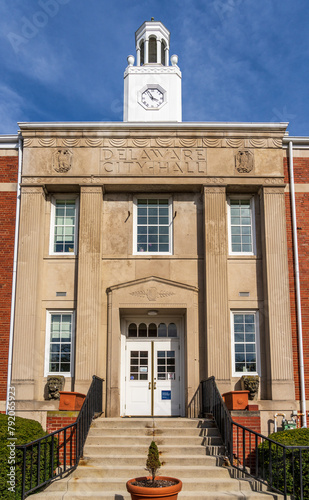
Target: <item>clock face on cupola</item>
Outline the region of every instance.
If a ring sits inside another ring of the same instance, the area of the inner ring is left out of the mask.
[[[182,118],[181,99],[181,74],[178,64],[178,57],[174,54],[169,59],[169,49],[170,33],[161,22],[153,19],[149,22],[145,22],[137,31],[135,35],[136,49],[136,66],[134,55],[128,56],[128,64],[124,76],[124,122],[180,122]]]

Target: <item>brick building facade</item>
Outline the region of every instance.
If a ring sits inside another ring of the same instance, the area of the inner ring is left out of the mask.
[[[107,416],[147,415],[186,416],[202,379],[214,375],[222,393],[240,389],[243,374],[259,376],[260,386],[257,396],[263,434],[272,432],[274,412],[285,412],[288,417],[304,408],[302,372],[309,397],[309,302],[307,273],[309,245],[309,139],[288,137],[284,123],[181,123],[181,73],[174,55],[168,64],[169,33],[162,23],[143,24],[137,32],[137,67],[130,55],[125,73],[125,110],[123,123],[21,123],[19,156],[21,168],[16,289],[12,322],[11,305],[18,164],[17,138],[0,138],[1,207],[0,220],[3,242],[0,250],[1,356],[0,373],[2,412],[5,406],[7,376],[16,390],[16,407],[18,414],[38,419],[46,428],[48,413],[58,410],[57,402],[46,400],[46,379],[51,374],[65,375],[65,390],[87,392],[93,374],[104,378],[104,411]],[[304,372],[299,349],[291,204],[291,184],[288,168],[293,155],[299,257],[304,357]],[[146,38],[148,44],[153,43],[151,57],[159,60],[147,61],[148,51],[139,53]],[[168,99],[174,88],[175,103]]]

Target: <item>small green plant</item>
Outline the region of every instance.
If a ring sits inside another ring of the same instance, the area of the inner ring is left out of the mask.
[[[152,441],[149,447],[148,451],[148,455],[146,463],[146,470],[148,470],[152,477],[152,484],[154,484],[155,478],[156,475],[158,470],[161,466],[161,463],[159,459],[159,453],[158,448],[155,442],[153,441]]]

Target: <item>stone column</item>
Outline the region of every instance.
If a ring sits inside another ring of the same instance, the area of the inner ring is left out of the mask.
[[[101,273],[101,233],[103,204],[102,187],[96,186],[82,186],[80,196],[80,218],[79,229],[77,295],[76,328],[76,343],[75,391],[87,393],[93,375],[100,375],[98,363],[98,339],[100,331],[102,306]]]
[[[140,57],[140,51],[141,53],[139,45],[137,48],[136,46],[137,61],[137,66],[140,66],[140,62],[141,58]]]
[[[149,39],[146,39],[144,45],[144,64],[147,64],[149,61]]]
[[[231,372],[231,339],[229,319],[228,294],[228,280],[227,257],[228,248],[227,231],[226,187],[204,187],[204,196],[205,236],[205,278],[206,300],[206,348],[207,368],[208,376],[215,376],[217,382],[222,392],[230,390]]]
[[[289,290],[289,272],[288,267],[284,187],[266,187],[261,190],[262,206],[262,233],[264,293],[265,332],[260,333],[265,335],[266,352],[268,353],[267,385],[269,398],[277,400],[295,399],[293,372],[293,361]]]
[[[35,382],[38,373],[42,374],[42,354],[38,349],[41,321],[41,305],[39,300],[41,292],[41,270],[43,262],[44,214],[45,193],[42,186],[22,186],[21,192],[20,225],[16,293],[16,301],[13,356],[12,377],[12,383],[16,388],[16,397],[20,400],[35,400]]]

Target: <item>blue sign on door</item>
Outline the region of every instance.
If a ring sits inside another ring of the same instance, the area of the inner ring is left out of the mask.
[[[161,400],[171,400],[171,390],[162,390],[161,393]]]

